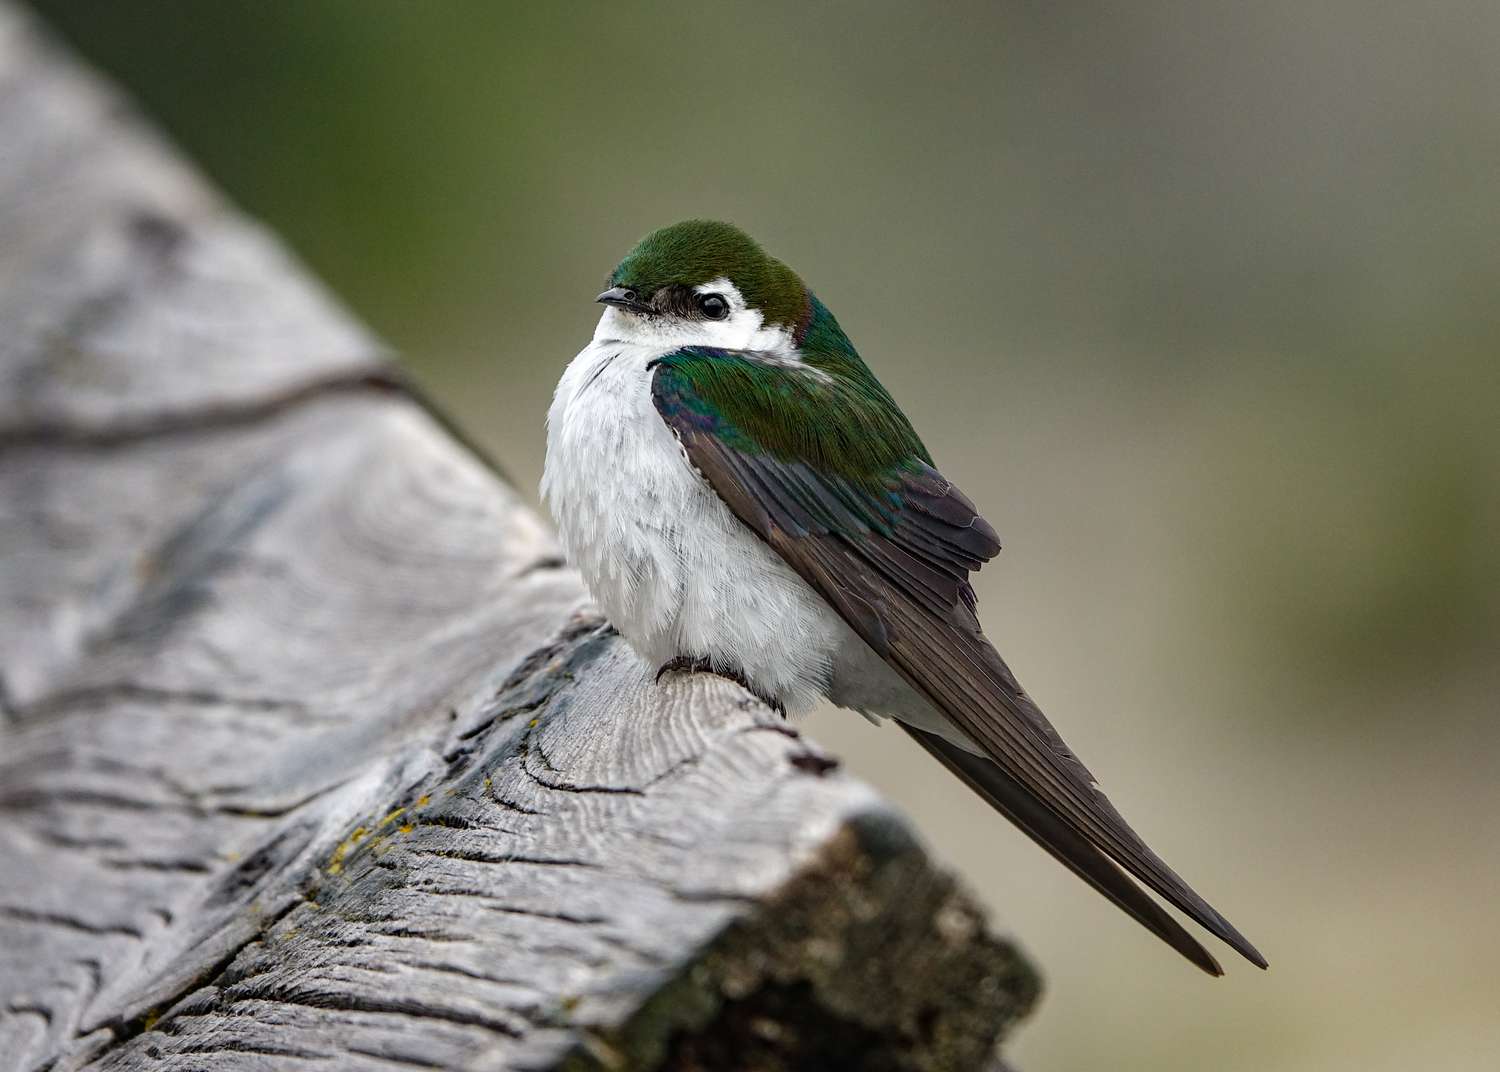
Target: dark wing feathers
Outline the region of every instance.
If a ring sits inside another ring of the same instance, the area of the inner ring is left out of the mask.
[[[903,676],[932,699],[1002,770],[1045,802],[1049,810],[1152,889],[1259,966],[1265,967],[1264,957],[1139,839],[1095,784],[1093,776],[1062,741],[982,636],[959,628],[937,626],[907,599],[895,598],[885,604],[890,642],[886,655]]]
[[[968,574],[999,551],[999,539],[964,494],[918,458],[861,483],[793,460],[779,459],[699,403],[687,372],[663,363],[653,380],[653,400],[692,463],[736,515],[780,554],[879,654],[985,752],[985,760],[917,736],[918,740],[1039,843],[1206,971],[1214,962],[1197,944],[1162,921],[1164,913],[1116,872],[1108,875],[1098,855],[1105,855],[1260,967],[1267,962],[1244,937],[1180,878],[1133,832],[1026,693],[980,630]]]
[[[1053,856],[1141,924],[1210,975],[1224,974],[1213,956],[1156,902],[1118,868],[1108,857],[1047,808],[1037,798],[990,760],[968,752],[936,735],[902,724],[902,729],[962,781]]]

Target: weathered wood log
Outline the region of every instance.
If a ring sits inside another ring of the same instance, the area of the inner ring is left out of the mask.
[[[0,4],[0,1070],[269,1068],[606,1069],[974,1069],[1036,997],[1034,972],[924,851],[898,815],[735,685],[709,676],[673,676],[658,684],[593,612],[540,520],[403,389],[378,345],[307,279],[273,241],[226,206],[125,112],[116,96],[46,42],[31,20]]]

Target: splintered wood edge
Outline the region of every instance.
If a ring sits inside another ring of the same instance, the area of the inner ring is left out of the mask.
[[[977,1068],[1016,1024],[1030,1014],[1040,994],[1040,978],[1012,942],[989,935],[982,912],[947,876],[935,871],[898,816],[877,807],[851,817],[807,864],[745,918],[733,922],[681,975],[663,987],[615,1032],[589,1033],[558,1067],[566,1072],[600,1072],[622,1068],[685,1070],[749,1066],[775,1068],[778,1055],[795,1054],[795,1063],[820,1058],[843,1067],[907,1067],[934,1070]]]

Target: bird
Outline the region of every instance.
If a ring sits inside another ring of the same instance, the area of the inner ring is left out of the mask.
[[[922,440],[828,309],[793,271],[732,223],[693,218],[653,231],[620,261],[596,300],[604,306],[593,337],[562,374],[548,412],[542,496],[553,516],[563,549],[609,622],[655,674],[708,672],[732,679],[784,716],[804,712],[823,698],[879,722],[891,718],[927,752],[1065,866],[1205,972],[1224,974],[1214,956],[1145,889],[1153,892],[1260,968],[1268,965],[1257,949],[1152,851],[1124,820],[981,631],[970,575],[1001,550],[996,532],[964,494],[939,472]]]

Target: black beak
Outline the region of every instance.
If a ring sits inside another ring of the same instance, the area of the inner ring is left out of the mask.
[[[629,287],[617,286],[609,289],[598,295],[596,302],[605,304],[638,313],[649,313],[654,311],[641,298],[637,291]]]

